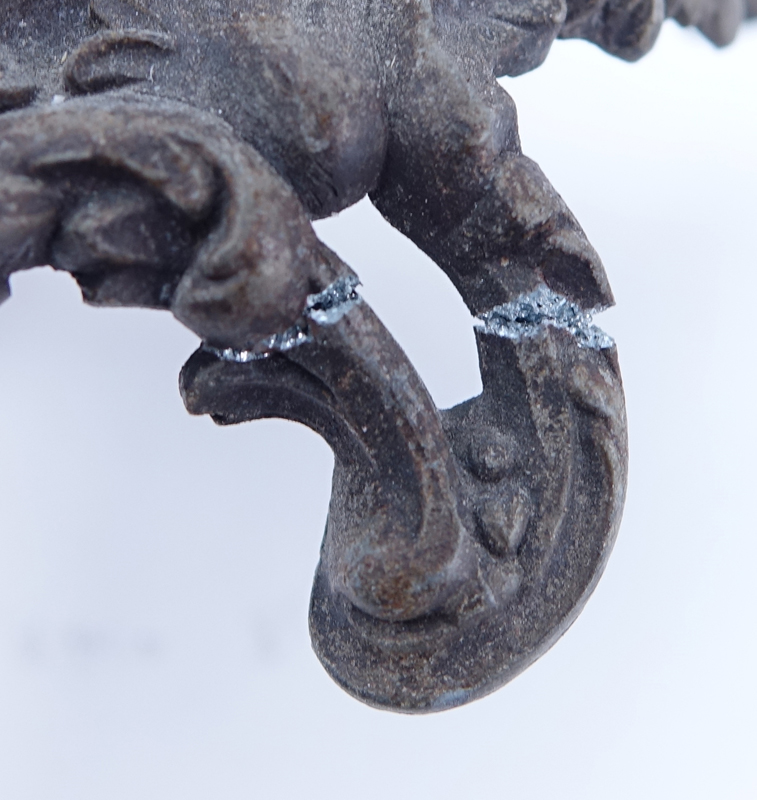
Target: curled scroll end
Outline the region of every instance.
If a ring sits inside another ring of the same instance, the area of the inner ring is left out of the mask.
[[[298,333],[286,337],[272,336],[249,351],[205,346],[205,354],[196,354],[182,371],[181,392],[190,411],[208,413],[223,423],[266,416],[279,416],[305,423],[327,439],[336,456],[334,487],[322,557],[331,592],[373,619],[396,621],[420,617],[440,606],[469,576],[470,559],[466,559],[462,526],[457,509],[456,478],[437,410],[405,356],[375,316],[354,292],[354,279],[342,277],[321,292],[309,296]]]
[[[567,320],[568,309],[560,304],[559,315],[513,322],[517,324],[477,330],[484,393],[443,413],[445,435],[451,446],[460,478],[462,516],[477,567],[464,584],[430,615],[392,623],[364,613],[333,592],[327,561],[322,560],[313,588],[310,623],[314,649],[329,673],[346,690],[369,705],[410,713],[436,712],[477,699],[508,682],[549,649],[577,617],[597,583],[611,551],[619,525],[625,493],[627,454],[625,411],[614,346],[581,320]]]
[[[484,393],[442,414],[442,430],[409,365],[400,369],[403,357],[366,308],[342,285],[328,294],[339,313],[314,300],[307,307],[308,330],[264,351],[205,348],[190,359],[182,375],[182,393],[191,412],[209,413],[221,424],[274,415],[302,421],[326,437],[335,449],[336,464],[329,520],[311,601],[310,626],[314,650],[331,676],[350,693],[370,705],[406,712],[439,711],[477,698],[508,682],[548,649],[575,619],[599,579],[617,533],[625,490],[627,453],[624,403],[613,343],[578,307],[545,288],[497,311],[478,332]]]
[[[335,270],[313,232],[302,206],[290,188],[252,148],[237,139],[227,125],[196,110],[166,101],[81,98],[59,105],[0,116],[0,137],[6,145],[0,155],[0,275],[46,262],[75,274],[88,301],[103,305],[143,305],[166,308],[204,340],[219,345],[243,348],[268,335],[283,334],[301,318],[308,296],[327,286]]]

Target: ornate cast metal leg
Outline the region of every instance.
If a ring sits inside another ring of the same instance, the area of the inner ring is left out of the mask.
[[[408,712],[440,710],[480,697],[511,679],[547,649],[575,619],[602,572],[620,522],[626,479],[625,413],[614,345],[541,321],[512,339],[492,322],[477,333],[484,393],[447,411],[437,411],[408,360],[365,304],[353,294],[330,310],[333,318],[317,320],[310,310],[303,344],[257,358],[239,352],[199,349],[184,368],[180,387],[190,413],[209,413],[222,425],[278,415],[304,423],[324,436],[336,454],[329,518],[312,596],[310,620],[314,649],[330,674],[348,691],[372,705]]]
[[[514,677],[554,643],[578,614],[601,574],[618,529],[625,491],[627,451],[623,395],[614,343],[591,323],[591,313],[613,303],[603,266],[571,212],[538,168],[521,151],[514,103],[494,79],[538,67],[556,36],[587,38],[617,56],[634,60],[649,49],[666,14],[698,27],[717,44],[729,42],[743,18],[757,14],[756,0],[539,0],[407,0],[170,2],[162,0],[4,0],[0,9],[0,302],[8,298],[10,273],[45,263],[72,273],[89,303],[167,308],[204,341],[182,370],[181,391],[188,409],[227,425],[274,415],[305,423],[326,438],[335,453],[333,492],[309,615],[314,649],[330,675],[353,695],[375,706],[407,712],[437,711],[480,697]],[[381,212],[445,270],[480,323],[477,334],[483,392],[452,409],[439,411],[403,352],[357,293],[356,275],[317,239],[309,222],[345,208],[368,194]]]

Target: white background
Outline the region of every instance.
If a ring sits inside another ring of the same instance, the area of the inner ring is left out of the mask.
[[[618,341],[630,419],[631,473],[625,520],[605,577],[576,625],[540,662],[498,693],[462,709],[426,717],[405,717],[366,708],[333,685],[308,647],[307,604],[329,497],[331,456],[325,444],[305,428],[274,420],[225,429],[185,413],[176,387],[177,373],[197,341],[165,312],[87,309],[69,277],[43,269],[13,277],[13,298],[0,309],[0,793],[2,800],[230,800],[249,798],[590,799],[757,798],[757,573],[755,371],[757,284],[757,24],[744,32],[732,48],[718,52],[697,35],[667,23],[654,53],[635,65],[624,64],[581,42],[557,43],[543,68],[505,84],[518,104],[524,151],[537,160],[576,214],[605,261],[618,305],[598,320]],[[365,296],[407,350],[440,406],[453,404],[477,392],[479,386],[469,317],[444,276],[363,202],[317,230],[362,276]]]

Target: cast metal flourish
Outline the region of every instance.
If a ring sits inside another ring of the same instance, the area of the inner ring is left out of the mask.
[[[598,580],[619,525],[626,481],[626,423],[615,346],[591,321],[591,313],[613,303],[604,268],[573,216],[536,165],[521,153],[514,104],[494,78],[536,68],[556,36],[587,38],[619,57],[635,60],[651,46],[665,15],[699,27],[718,45],[730,41],[743,17],[757,13],[751,0],[490,0],[2,0],[0,24],[0,300],[8,297],[10,273],[45,263],[73,274],[90,304],[165,307],[204,340],[181,372],[181,391],[188,409],[225,425],[273,415],[298,420],[323,435],[335,451],[333,493],[310,612],[313,647],[329,673],[350,693],[370,704],[402,711],[432,711],[460,704],[498,688],[543,653],[574,620]],[[315,236],[310,222],[353,204],[367,193],[386,219],[415,242],[448,274],[481,325],[477,330],[483,393],[449,410],[439,411],[407,358],[357,292],[358,278]]]

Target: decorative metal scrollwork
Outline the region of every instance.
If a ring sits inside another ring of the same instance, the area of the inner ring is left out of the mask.
[[[538,67],[556,36],[587,38],[615,55],[635,60],[650,47],[666,15],[697,26],[719,45],[730,41],[743,17],[757,14],[754,0],[547,2],[396,0],[235,0],[224,4],[162,0],[5,0],[0,18],[0,299],[8,298],[10,273],[45,263],[72,273],[89,303],[167,308],[204,341],[182,370],[181,391],[188,409],[225,425],[274,416],[297,420],[323,435],[335,452],[333,492],[309,618],[314,648],[329,673],[348,691],[370,704],[402,711],[432,711],[460,704],[498,688],[543,653],[575,619],[600,576],[619,526],[626,481],[626,419],[615,345],[591,322],[591,314],[613,303],[603,266],[572,214],[539,169],[520,149],[514,103],[495,79]],[[440,412],[401,349],[357,292],[359,279],[314,233],[310,221],[346,208],[367,194],[387,220],[436,260],[481,322],[477,333],[483,394]]]

